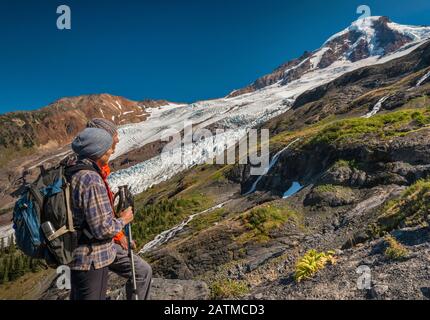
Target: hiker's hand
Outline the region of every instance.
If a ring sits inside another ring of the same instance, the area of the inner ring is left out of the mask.
[[[137,247],[135,240],[133,240],[131,244],[132,249],[135,250]]]
[[[118,243],[124,250],[128,250],[128,241],[126,236],[121,237],[118,241]]]
[[[131,207],[128,208],[120,213],[120,216],[124,223],[124,225],[126,225],[133,221],[134,215]]]

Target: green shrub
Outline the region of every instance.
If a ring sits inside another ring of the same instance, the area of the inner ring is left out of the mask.
[[[281,227],[284,224],[291,219],[297,222],[299,221],[298,213],[286,206],[268,205],[253,209],[241,215],[239,218],[248,230],[239,236],[237,239],[239,243],[245,243],[251,240],[255,240],[259,242],[265,242],[270,240],[270,232]]]
[[[242,220],[246,227],[251,230],[257,230],[261,233],[266,235],[273,229],[280,226],[288,220],[292,212],[289,210],[283,210],[279,208],[275,207],[269,205],[269,206],[253,209],[249,213],[242,216]]]
[[[333,166],[335,168],[340,168],[344,167],[353,168],[358,168],[358,164],[356,160],[350,160],[338,159]]]
[[[417,111],[413,113],[412,112],[411,118],[421,127],[430,124],[430,115],[424,112]],[[428,113],[428,110],[427,111]]]
[[[311,249],[297,262],[294,277],[297,282],[308,279],[311,279],[317,272],[325,267],[327,263],[334,264],[336,263],[336,259],[334,257],[335,251],[319,252],[313,249]]]
[[[389,235],[384,238],[387,245],[387,247],[384,253],[387,257],[393,260],[401,260],[405,258],[408,254],[409,253],[407,249],[402,245],[398,243],[396,239]]]

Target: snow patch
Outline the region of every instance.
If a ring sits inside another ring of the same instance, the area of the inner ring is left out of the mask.
[[[430,27],[428,26],[421,26],[401,25],[393,22],[389,22],[388,24],[389,28],[396,31],[401,34],[407,36],[413,40],[413,41],[417,41],[430,37]]]
[[[115,102],[119,109],[122,110],[122,107],[120,103],[116,100]]]
[[[298,181],[294,181],[291,186],[283,195],[283,196],[284,199],[288,198],[296,193],[302,189],[303,187]]]

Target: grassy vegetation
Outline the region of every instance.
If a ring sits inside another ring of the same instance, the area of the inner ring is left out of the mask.
[[[229,165],[227,164],[223,165],[213,164],[204,164],[206,165],[202,165],[203,170],[208,170],[212,173],[210,174],[212,175],[208,176],[207,181],[223,182],[227,182],[228,180],[227,176],[229,171],[233,165]],[[236,164],[238,161],[238,159],[236,159]]]
[[[270,232],[280,227],[291,219],[298,222],[299,218],[298,213],[286,206],[270,205],[264,205],[264,206],[252,209],[252,210],[241,215],[239,218],[243,224],[244,224],[248,231],[244,233],[236,240],[240,243],[245,243],[251,240],[259,242],[264,242],[270,240]]]
[[[224,299],[239,298],[245,295],[249,292],[249,288],[245,281],[234,280],[230,279],[224,279],[222,280],[218,280],[214,282],[210,285],[212,299]]]
[[[333,166],[334,168],[338,168],[347,167],[352,169],[353,168],[358,169],[359,165],[356,160],[347,160],[341,159],[337,161],[336,161]]]
[[[227,212],[223,208],[219,208],[221,209],[218,209],[196,217],[189,223],[189,225],[193,230],[193,231],[197,232],[209,227],[217,222],[221,221],[224,216],[225,216]]]
[[[315,249],[310,250],[297,262],[294,277],[297,282],[308,279],[311,279],[317,272],[325,267],[327,263],[334,264],[337,262],[334,256],[334,251],[321,252],[317,252]]]
[[[407,249],[402,245],[398,243],[396,239],[389,235],[387,235],[384,239],[387,245],[387,247],[385,251],[384,252],[385,256],[393,260],[401,260],[405,258],[408,254],[409,253]]]
[[[132,226],[135,239],[139,247],[151,240],[158,234],[178,224],[190,215],[201,211],[211,206],[212,200],[200,193],[195,192],[184,196],[172,199],[163,199],[153,204],[139,204],[136,208],[135,218]]]
[[[299,137],[303,138],[300,144],[312,147],[314,144],[321,143],[331,144],[336,142],[360,140],[366,136],[371,135],[381,139],[387,139],[398,136],[403,136],[409,133],[420,129],[430,124],[430,107],[428,107],[428,97],[420,97],[410,101],[406,104],[409,108],[403,108],[400,110],[388,113],[378,114],[370,118],[356,118],[338,119],[331,117],[312,125],[306,127],[297,131],[289,131],[281,133],[271,139],[271,148],[280,149],[288,143]],[[358,165],[348,161],[350,166]],[[427,105],[427,109],[422,107]],[[344,165],[347,163],[339,163]]]
[[[280,133],[270,139],[270,147],[274,146],[274,149],[280,149],[290,142],[297,138],[302,137],[309,137],[318,134],[322,128],[339,120],[340,117],[338,116],[331,115],[315,123],[299,129],[291,131],[286,127],[282,130],[277,131],[282,133]],[[288,122],[292,119],[288,119],[287,122]]]
[[[422,112],[421,112],[416,111],[411,114],[411,118],[415,121],[417,125],[421,127],[430,124],[430,116],[425,114]]]
[[[381,236],[384,232],[388,232],[400,226],[409,226],[426,225],[426,219],[430,211],[430,180],[419,180],[404,191],[399,198],[390,201],[383,207],[376,223],[370,226],[369,229],[370,234],[374,236]]]
[[[419,110],[415,111],[411,110],[405,110],[375,116],[370,118],[356,118],[338,121],[325,127],[321,132],[310,140],[310,144],[323,143],[332,143],[342,141],[348,139],[359,139],[368,134],[372,134],[380,138],[384,138],[406,134],[410,130],[405,130],[405,127],[413,121],[412,115],[417,113],[426,118],[430,117],[429,110]]]
[[[330,184],[327,184],[323,185],[315,186],[314,191],[321,193],[337,193],[350,192],[351,190],[351,189],[346,187],[335,185]]]

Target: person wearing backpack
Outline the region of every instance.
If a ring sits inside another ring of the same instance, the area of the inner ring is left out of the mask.
[[[109,270],[122,277],[127,279],[126,288],[126,298],[130,301],[133,297],[133,292],[131,260],[128,253],[128,241],[123,231],[122,230],[114,236],[114,245],[116,252],[116,257],[113,263],[109,265]],[[152,267],[138,255],[134,254],[134,263],[136,278],[136,282],[137,296],[139,300],[148,300],[152,277]],[[111,135],[113,140],[112,148],[114,152],[116,146],[119,142],[119,137],[116,125],[108,120],[100,118],[94,118],[87,123],[87,127],[103,129]],[[108,163],[101,168],[103,178],[107,186],[107,178],[110,173],[110,168]],[[111,198],[114,198],[108,187],[108,192]],[[136,247],[134,242],[132,250]]]
[[[108,268],[116,258],[116,250],[114,246],[113,237],[117,234],[128,224],[133,220],[133,213],[130,207],[119,214],[119,218],[115,217],[108,187],[103,178],[101,169],[108,164],[109,159],[113,152],[113,138],[106,130],[95,128],[85,128],[73,141],[72,148],[78,157],[76,166],[87,166],[92,170],[79,170],[70,177],[71,194],[71,204],[73,215],[73,220],[75,227],[78,231],[78,244],[73,253],[72,261],[69,265],[71,272],[71,300],[104,300],[106,296],[108,275]]]

